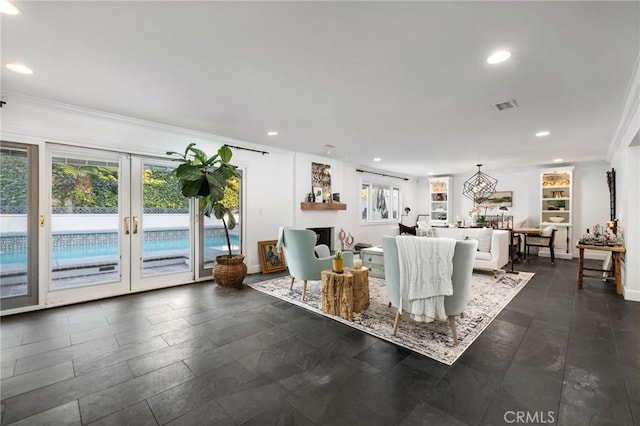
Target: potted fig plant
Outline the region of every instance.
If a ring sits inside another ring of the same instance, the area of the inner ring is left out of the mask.
[[[229,230],[235,228],[236,221],[230,208],[223,204],[225,189],[230,186],[230,181],[239,177],[236,167],[230,164],[232,153],[231,149],[225,145],[219,148],[216,153],[210,157],[203,151],[195,147],[196,143],[189,143],[183,153],[168,151],[167,155],[178,156],[175,160],[182,163],[176,168],[175,173],[179,181],[182,194],[186,197],[199,197],[199,208],[205,216],[210,217],[212,212],[217,219],[221,220],[224,228],[228,251],[228,254],[216,256],[216,264],[213,271],[213,277],[216,283],[223,287],[239,287],[245,278],[247,271],[243,255],[232,253]]]

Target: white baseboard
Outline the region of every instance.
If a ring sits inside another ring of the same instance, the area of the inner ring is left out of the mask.
[[[623,288],[623,295],[625,300],[632,301],[640,302],[640,290],[632,290],[625,288]]]

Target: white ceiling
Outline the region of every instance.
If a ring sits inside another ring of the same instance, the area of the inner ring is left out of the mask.
[[[485,164],[484,170],[550,164],[555,157],[574,162],[605,159],[620,118],[625,95],[640,48],[640,2],[203,2],[31,2],[15,2],[22,12],[19,16],[2,16],[2,63],[24,61],[36,71],[33,76],[22,76],[3,69],[1,89],[310,154],[326,155],[326,144],[336,145],[328,156],[356,164],[412,176],[474,172],[477,161]],[[487,66],[485,59],[495,48],[508,48],[514,55],[501,65]],[[498,112],[490,105],[515,98],[519,108]],[[552,133],[546,138],[535,138],[535,132],[545,129]],[[278,137],[267,137],[267,130],[278,130]]]

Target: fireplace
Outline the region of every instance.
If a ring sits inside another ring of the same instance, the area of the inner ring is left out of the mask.
[[[321,244],[326,244],[332,251],[333,247],[333,228],[329,227],[325,227],[323,228],[306,228],[314,232],[315,232],[317,236],[317,240],[316,245]]]

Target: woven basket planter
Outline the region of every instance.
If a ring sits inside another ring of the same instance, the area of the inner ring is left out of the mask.
[[[236,255],[230,258],[226,255],[216,256],[216,264],[213,270],[213,276],[214,280],[219,286],[227,288],[236,288],[240,287],[247,273],[247,267],[244,263],[245,255]]]

